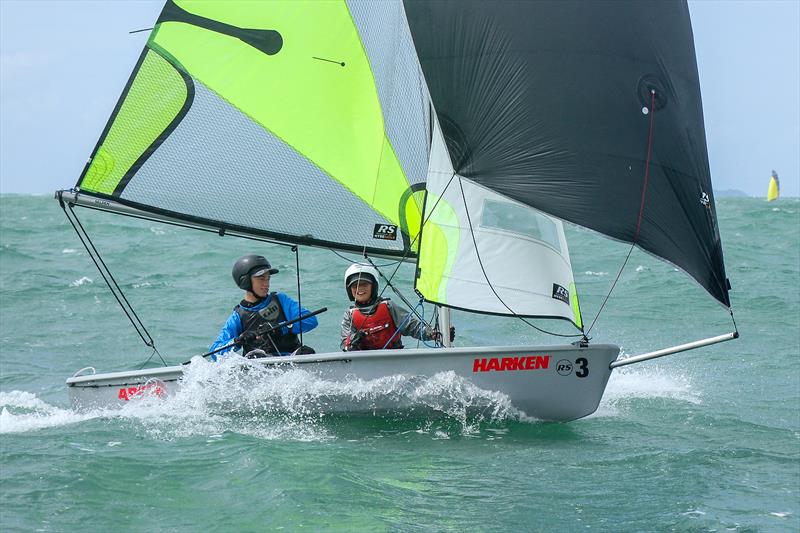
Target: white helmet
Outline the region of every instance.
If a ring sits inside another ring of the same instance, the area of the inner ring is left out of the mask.
[[[373,286],[373,296],[377,294],[378,290],[378,279],[379,275],[376,269],[370,265],[359,263],[353,263],[346,271],[344,277],[346,292],[350,300],[353,301],[354,299],[349,289],[352,284],[361,279],[371,282]]]

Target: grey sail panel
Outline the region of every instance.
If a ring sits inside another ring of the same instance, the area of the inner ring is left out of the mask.
[[[305,239],[348,244],[354,249],[362,246],[401,253],[404,242],[373,239],[374,225],[390,223],[312,163],[195,80],[195,94],[192,106],[169,136],[141,167],[119,198],[140,205],[154,205],[166,211],[219,222],[220,224],[251,228],[278,235],[301,236]]]
[[[348,5],[370,63],[383,113],[387,135],[411,184],[424,183],[427,174],[430,130],[430,102],[406,21],[402,2],[376,2],[369,0],[349,0]]]
[[[502,194],[555,216],[638,246],[685,270],[722,304],[730,305],[708,162],[699,85],[689,13],[685,2],[577,1],[498,2],[405,0],[405,11],[418,55],[456,173]]]

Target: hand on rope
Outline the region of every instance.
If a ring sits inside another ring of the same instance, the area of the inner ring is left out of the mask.
[[[443,345],[443,340],[442,342],[443,337],[442,332],[437,329],[433,333],[431,339],[439,345]],[[453,343],[456,335],[456,331],[454,326],[450,326],[449,331],[449,342]]]

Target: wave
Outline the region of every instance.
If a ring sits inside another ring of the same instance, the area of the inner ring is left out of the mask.
[[[603,398],[594,416],[621,416],[627,405],[631,400],[649,399],[666,399],[679,401],[697,405],[702,403],[702,395],[694,386],[692,381],[688,376],[675,374],[671,371],[666,371],[656,366],[651,366],[640,368],[621,368],[614,371],[611,375]]]
[[[270,369],[238,357],[215,364],[197,358],[188,366],[177,391],[163,399],[151,393],[139,395],[120,407],[82,409],[66,409],[52,406],[27,391],[0,392],[0,433],[20,433],[74,424],[99,419],[132,421],[153,438],[168,440],[198,436],[211,437],[229,432],[270,440],[320,441],[335,438],[328,427],[328,420],[341,420],[341,413],[352,413],[406,423],[440,438],[478,434],[485,425],[516,421],[529,422],[533,421],[513,407],[508,397],[501,393],[481,389],[452,372],[443,372],[427,378],[396,375],[367,380],[329,381],[301,369]]]

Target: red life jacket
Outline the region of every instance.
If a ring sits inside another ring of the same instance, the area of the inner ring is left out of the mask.
[[[374,313],[370,315],[366,315],[357,307],[352,310],[352,324],[362,337],[356,349],[367,350],[383,349],[384,347],[394,349],[403,348],[401,341],[400,334],[395,335],[397,328],[386,302],[382,302],[377,305]],[[387,342],[392,339],[388,346]]]

